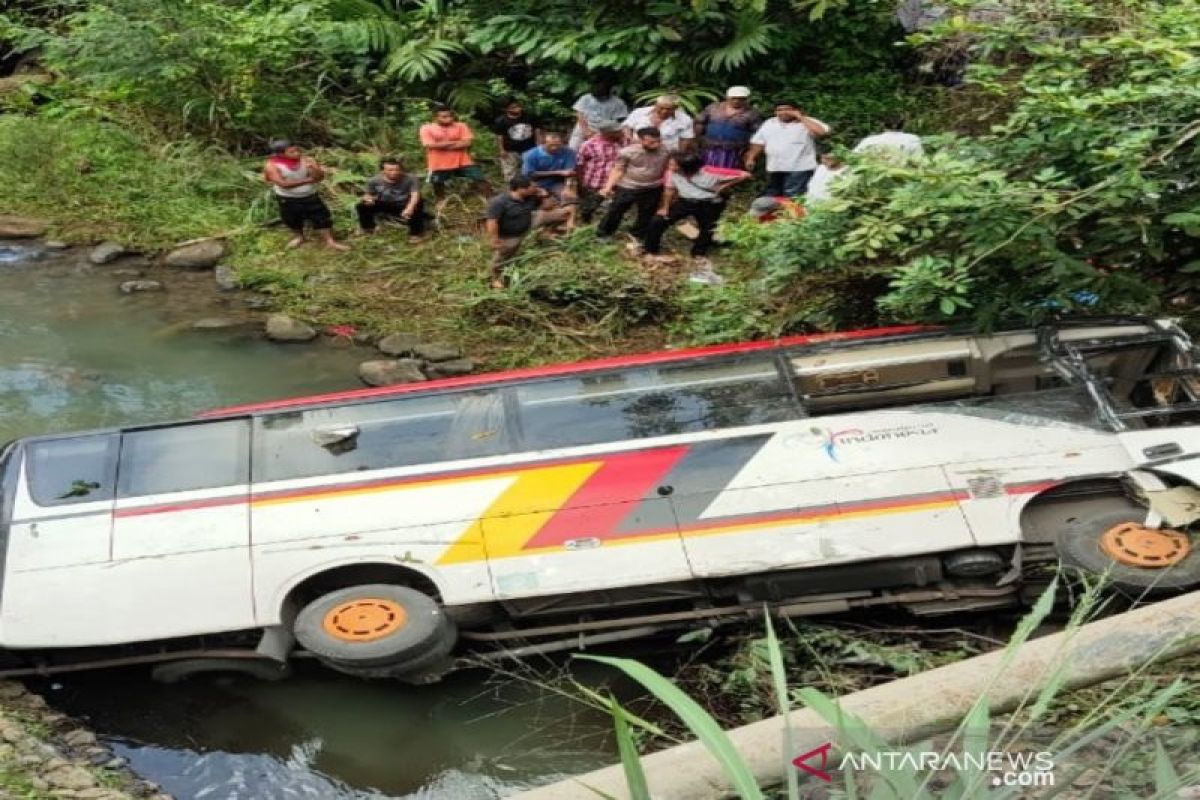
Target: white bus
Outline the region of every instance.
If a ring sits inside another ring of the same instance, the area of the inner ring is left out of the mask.
[[[1190,341],[1171,321],[1124,318],[1086,320],[985,335],[906,327],[684,350],[310,397],[218,410],[191,421],[20,440],[4,447],[0,643],[12,669],[53,669],[116,663],[131,654],[160,662],[199,655],[258,654],[280,663],[301,654],[353,674],[419,680],[442,671],[454,652],[492,648],[511,655],[551,651],[752,616],[766,606],[781,615],[808,615],[887,605],[929,614],[1017,605],[1027,573],[1062,562],[1139,593],[1200,586],[1200,562],[1189,530],[1200,504],[1200,384]]]

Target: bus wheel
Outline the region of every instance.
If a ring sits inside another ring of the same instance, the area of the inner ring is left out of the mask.
[[[1112,510],[1090,514],[1083,513],[1067,521],[1056,537],[1056,548],[1062,564],[1096,575],[1106,575],[1114,588],[1139,594],[1185,590],[1200,586],[1200,549],[1195,546],[1186,532],[1145,526],[1146,509],[1130,502],[1127,511]]]
[[[242,675],[265,681],[278,681],[290,676],[291,670],[288,663],[265,659],[217,658],[189,658],[157,665],[151,670],[151,678],[157,682],[168,684],[178,683],[197,675],[206,674]]]
[[[412,667],[421,668],[446,656],[454,646],[457,636],[454,624],[431,597],[412,588],[387,584],[371,584],[340,589],[321,596],[304,606],[296,617],[294,631],[297,641],[321,660],[337,670],[366,677],[389,675]]]

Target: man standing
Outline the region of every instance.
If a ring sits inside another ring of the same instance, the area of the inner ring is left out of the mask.
[[[570,148],[577,151],[587,139],[591,137],[595,131],[595,126],[602,121],[621,121],[629,112],[628,107],[622,99],[612,94],[611,80],[604,78],[597,78],[594,82],[590,93],[582,95],[574,104],[573,109],[576,113],[576,124],[572,131],[568,144]]]
[[[497,147],[500,157],[500,168],[506,182],[520,172],[522,155],[539,143],[540,137],[537,120],[525,111],[520,101],[514,98],[507,98],[504,103],[502,114],[495,119],[492,128],[497,137]]]
[[[631,139],[639,129],[650,127],[656,128],[660,134],[663,147],[670,153],[689,150],[693,144],[695,136],[693,119],[679,108],[680,98],[675,95],[667,94],[659,97],[653,105],[636,109],[626,118],[624,125]]]
[[[803,195],[817,165],[815,139],[827,136],[833,129],[818,119],[805,115],[794,102],[782,101],[775,104],[775,116],[765,121],[753,136],[745,158],[745,168],[751,172],[759,155],[765,151],[768,182],[763,195],[792,197]]]
[[[574,199],[575,187],[576,153],[565,145],[562,134],[555,132],[547,132],[544,138],[544,143],[525,152],[522,159],[522,174],[530,178],[540,187],[560,201]]]
[[[603,201],[602,193],[622,145],[625,136],[619,122],[607,120],[602,120],[593,127],[596,133],[583,144],[577,155],[577,167],[579,175],[579,211],[584,223],[590,223],[596,211]]]
[[[699,234],[692,244],[691,255],[697,258],[706,257],[712,245],[715,229],[726,203],[725,194],[734,186],[750,178],[750,173],[743,172],[727,177],[703,172],[703,158],[696,154],[686,154],[676,159],[676,168],[671,172],[660,209],[649,225],[644,242],[644,251],[653,256],[660,252],[662,237],[670,226],[688,217],[693,217],[699,228]]]
[[[743,85],[728,88],[725,101],[711,103],[695,120],[695,134],[703,139],[702,153],[705,165],[736,170],[742,166],[745,153],[751,138],[763,122],[763,115],[749,106],[750,90]]]
[[[517,176],[509,181],[507,192],[497,195],[490,200],[487,207],[485,227],[492,251],[491,270],[491,289],[503,289],[505,285],[505,267],[517,256],[524,238],[531,229],[563,223],[570,224],[572,209],[561,208],[548,210],[538,210],[548,193],[538,187],[526,176]]]
[[[638,143],[620,150],[601,195],[612,198],[608,211],[596,229],[600,238],[610,238],[617,230],[626,212],[636,206],[636,220],[631,232],[639,239],[643,238],[654,215],[659,209],[663,194],[664,177],[671,157],[663,145],[659,130],[646,126],[636,132]]]
[[[425,231],[426,219],[417,179],[406,173],[400,160],[396,158],[383,158],[380,162],[380,172],[368,180],[365,191],[355,208],[362,232],[367,235],[376,233],[376,217],[397,219],[408,227],[410,241],[417,241]]]
[[[865,137],[853,149],[853,153],[870,153],[876,156],[882,156],[894,162],[902,162],[912,158],[921,158],[924,154],[923,144],[920,136],[903,131],[905,120],[900,115],[887,120],[887,129],[880,133]]]
[[[467,125],[457,120],[455,112],[446,106],[437,106],[434,111],[433,122],[422,125],[419,131],[420,140],[426,152],[429,181],[433,185],[435,196],[440,199],[445,196],[446,186],[451,180],[462,179],[471,181],[476,191],[486,198],[492,191],[481,169],[473,160],[469,152],[473,142],[473,133]]]
[[[327,172],[313,159],[305,156],[301,148],[284,139],[275,139],[270,142],[271,155],[264,166],[263,179],[270,184],[279,206],[282,220],[293,234],[285,247],[294,248],[306,243],[305,225],[309,223],[329,249],[344,251],[351,249],[333,239],[331,212],[317,192],[317,186],[324,178]]]

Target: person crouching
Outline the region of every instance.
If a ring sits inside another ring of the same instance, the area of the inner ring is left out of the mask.
[[[427,220],[418,180],[405,172],[402,162],[395,158],[385,158],[380,161],[380,172],[368,180],[365,191],[355,208],[362,233],[369,235],[377,231],[377,217],[399,220],[408,227],[410,241],[419,241],[426,229]]]

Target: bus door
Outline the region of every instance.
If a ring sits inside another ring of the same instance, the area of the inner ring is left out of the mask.
[[[113,433],[28,441],[24,446],[23,476],[14,493],[9,541],[4,557],[2,614],[0,621],[3,642],[12,647],[63,646],[92,643],[101,632],[104,620],[96,618],[104,598],[96,593],[96,579],[108,568],[111,548],[111,526],[119,436]]]
[[[137,639],[162,638],[252,627],[254,623],[250,564],[249,471],[250,422],[246,418],[128,431],[123,434],[119,458],[112,541],[112,565],[106,580],[112,588],[103,601],[109,613],[137,625]]]

